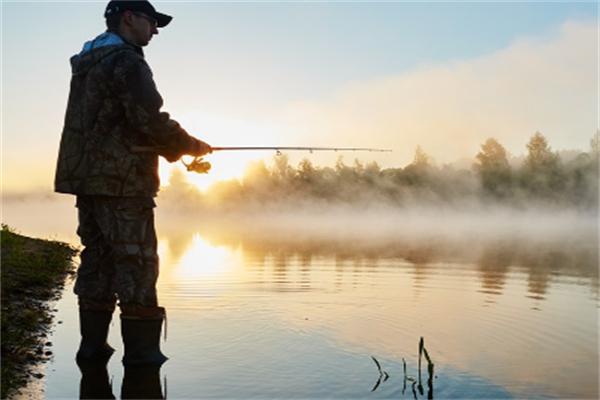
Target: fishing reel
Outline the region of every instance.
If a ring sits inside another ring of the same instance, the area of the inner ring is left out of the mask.
[[[210,162],[206,161],[204,161],[202,157],[195,157],[189,164],[182,160],[181,159],[182,162],[185,166],[188,172],[194,172],[202,174],[206,174],[210,171],[211,167],[211,166]]]

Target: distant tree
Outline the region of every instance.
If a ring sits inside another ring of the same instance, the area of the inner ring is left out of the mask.
[[[600,158],[600,130],[597,130],[590,143],[591,147],[591,164],[590,168],[592,172],[594,183],[595,188],[597,188],[599,183],[598,180],[600,172],[599,168]],[[598,195],[598,191],[596,189],[596,196]]]
[[[321,171],[313,166],[312,162],[308,159],[305,158],[301,160],[296,169],[295,180],[295,189],[300,193],[316,195],[320,194],[322,184],[321,179]]]
[[[413,161],[404,168],[387,168],[382,170],[376,162],[364,163],[357,160],[347,166],[340,156],[333,167],[318,167],[305,158],[295,167],[290,167],[287,156],[275,156],[267,168],[264,161],[251,163],[241,181],[233,180],[213,185],[208,191],[198,192],[181,171],[174,172],[165,193],[174,198],[192,194],[195,200],[191,203],[226,209],[270,203],[297,205],[315,201],[325,204],[351,204],[362,205],[377,202],[397,206],[405,206],[431,204],[462,205],[477,201],[482,194],[496,197],[502,203],[520,206],[522,200],[532,199],[577,207],[588,210],[598,208],[598,158],[591,155],[598,152],[599,132],[591,139],[589,152],[571,150],[555,153],[542,133],[536,132],[527,143],[527,153],[522,163],[510,165],[506,149],[495,138],[489,138],[482,144],[471,170],[462,165],[436,165],[420,146],[416,147]]]
[[[404,168],[402,172],[402,179],[403,183],[412,186],[423,186],[428,185],[431,171],[432,170],[431,159],[423,150],[421,146],[417,146],[414,155],[413,162]]]
[[[264,161],[260,160],[254,162],[250,162],[245,172],[244,177],[244,183],[249,183],[256,180],[259,181],[265,181],[269,175],[269,171],[266,166]]]
[[[568,178],[567,187],[567,192],[569,197],[570,203],[582,208],[593,209],[598,209],[599,169],[598,171],[600,148],[600,131],[598,129],[590,141],[590,149],[589,153],[582,153],[565,165],[566,173]]]
[[[242,182],[242,186],[245,193],[249,196],[262,196],[270,192],[271,184],[271,175],[263,160],[252,162],[250,162],[246,170]]]
[[[187,175],[179,168],[174,168],[169,177],[168,184],[165,188],[161,189],[162,197],[166,199],[173,199],[179,202],[182,207],[188,208],[200,202],[203,196],[201,192],[198,190],[197,186],[190,182]]]
[[[335,170],[338,174],[342,171],[348,168],[345,164],[342,155],[339,155],[336,160],[335,166]]]
[[[378,163],[374,161],[372,161],[367,164],[364,169],[364,173],[369,177],[374,177],[378,176],[381,172],[381,169]]]
[[[271,172],[274,179],[279,183],[288,183],[295,174],[294,168],[289,165],[289,159],[286,154],[282,154],[277,156],[273,159],[274,164]]]
[[[429,167],[431,163],[431,158],[425,153],[421,147],[422,146],[417,146],[413,160],[412,164],[410,164],[416,167],[421,168]]]
[[[494,138],[488,138],[485,143],[481,145],[481,150],[476,156],[477,162],[474,166],[479,176],[482,185],[485,191],[498,197],[504,197],[510,192],[511,186],[511,168],[508,161],[505,148]]]
[[[598,180],[600,172],[599,168],[600,158],[600,130],[597,130],[595,134],[590,142],[591,149],[590,160],[590,165],[589,169],[594,183],[593,188],[595,190],[596,200],[596,204],[598,201],[598,191],[597,189],[599,184]]]
[[[509,167],[506,150],[495,138],[488,138],[485,143],[481,145],[481,151],[477,154],[476,159],[478,160],[480,168],[490,167],[497,168],[504,168]]]
[[[360,176],[363,175],[364,171],[364,165],[357,159],[355,159],[354,162],[354,170],[356,174],[356,175]]]
[[[565,193],[570,204],[575,205],[581,208],[593,209],[597,209],[598,203],[598,166],[597,157],[594,157],[587,153],[580,153],[579,155],[564,166],[565,173],[567,180]]]
[[[343,156],[339,156],[336,161],[335,170],[341,183],[351,184],[356,182],[357,175],[356,170],[349,166],[344,163]]]
[[[532,194],[548,198],[552,197],[555,198],[561,197],[556,193],[564,188],[564,175],[561,169],[560,160],[559,156],[551,150],[546,138],[540,132],[536,132],[527,144],[528,153],[525,162],[521,176],[521,182],[525,189]]]
[[[308,182],[312,181],[315,178],[316,170],[311,161],[306,158],[302,159],[298,165],[297,172],[298,178],[303,181]]]
[[[597,159],[600,152],[600,130],[597,130],[595,134],[590,141],[590,145],[592,156],[595,156]]]
[[[532,137],[527,145],[528,153],[527,157],[525,161],[528,167],[533,170],[544,170],[552,167],[558,163],[558,156],[550,150],[552,149],[548,144],[547,140],[540,132],[536,132]]]

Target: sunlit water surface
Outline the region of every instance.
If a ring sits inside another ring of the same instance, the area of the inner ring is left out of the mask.
[[[441,246],[439,242],[391,243],[366,248],[355,242],[294,240],[275,237],[271,240],[227,233],[227,227],[206,230],[199,221],[180,229],[159,211],[158,219],[161,272],[158,286],[160,301],[168,312],[167,339],[161,346],[169,358],[153,381],[168,398],[444,398],[598,398],[598,307],[597,230],[588,241],[574,245],[552,243],[530,249],[527,243],[506,241],[490,242],[467,252],[472,243],[462,243],[462,251],[451,251],[456,242]],[[70,282],[57,306],[53,341],[54,359],[45,365],[45,398],[78,398],[81,374],[73,359],[79,340],[76,299]],[[22,204],[5,204],[4,220],[27,234],[64,239],[76,244],[74,208],[60,204],[50,218]],[[107,366],[113,394],[119,398],[123,381],[122,353],[118,317],[115,313],[109,340],[117,350]],[[421,336],[435,368],[431,387],[427,385],[428,374],[425,359],[422,366],[423,394],[409,378],[418,379],[418,343]],[[382,377],[372,357],[376,358],[389,378]]]

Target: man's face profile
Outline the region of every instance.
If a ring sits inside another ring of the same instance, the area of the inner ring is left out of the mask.
[[[140,46],[147,46],[153,35],[158,34],[157,21],[153,18],[141,12],[125,11],[123,14],[122,25],[127,32],[130,40],[134,42],[135,45]]]

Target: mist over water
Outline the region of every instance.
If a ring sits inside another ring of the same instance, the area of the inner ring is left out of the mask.
[[[555,248],[567,252],[588,253],[591,258],[598,256],[598,211],[593,209],[560,208],[543,206],[518,208],[496,205],[467,204],[463,206],[428,205],[405,207],[392,207],[388,204],[373,204],[363,205],[319,203],[307,200],[299,204],[274,203],[258,204],[246,204],[238,210],[206,210],[186,202],[186,198],[178,199],[157,197],[157,227],[159,235],[180,236],[200,232],[217,241],[229,239],[233,242],[265,243],[265,246],[306,243],[313,243],[315,248],[336,248],[350,252],[379,251],[383,257],[399,251],[405,246],[425,244],[449,255],[476,256],[487,246],[501,243],[530,251]],[[27,234],[57,238],[76,243],[76,210],[73,197],[51,194],[40,195],[3,196],[3,222]]]
[[[364,242],[365,248],[380,244],[399,242],[442,241],[454,242],[469,241],[473,244],[501,240],[529,240],[531,244],[560,242],[582,248],[593,247],[598,234],[597,213],[593,211],[540,209],[518,210],[500,207],[459,209],[425,207],[395,208],[373,205],[366,207],[338,206],[309,206],[273,209],[250,208],[239,212],[231,211],[220,214],[187,211],[179,212],[166,203],[160,212],[164,218],[165,229],[205,229],[209,231],[225,231],[265,241],[336,241],[351,240]]]

